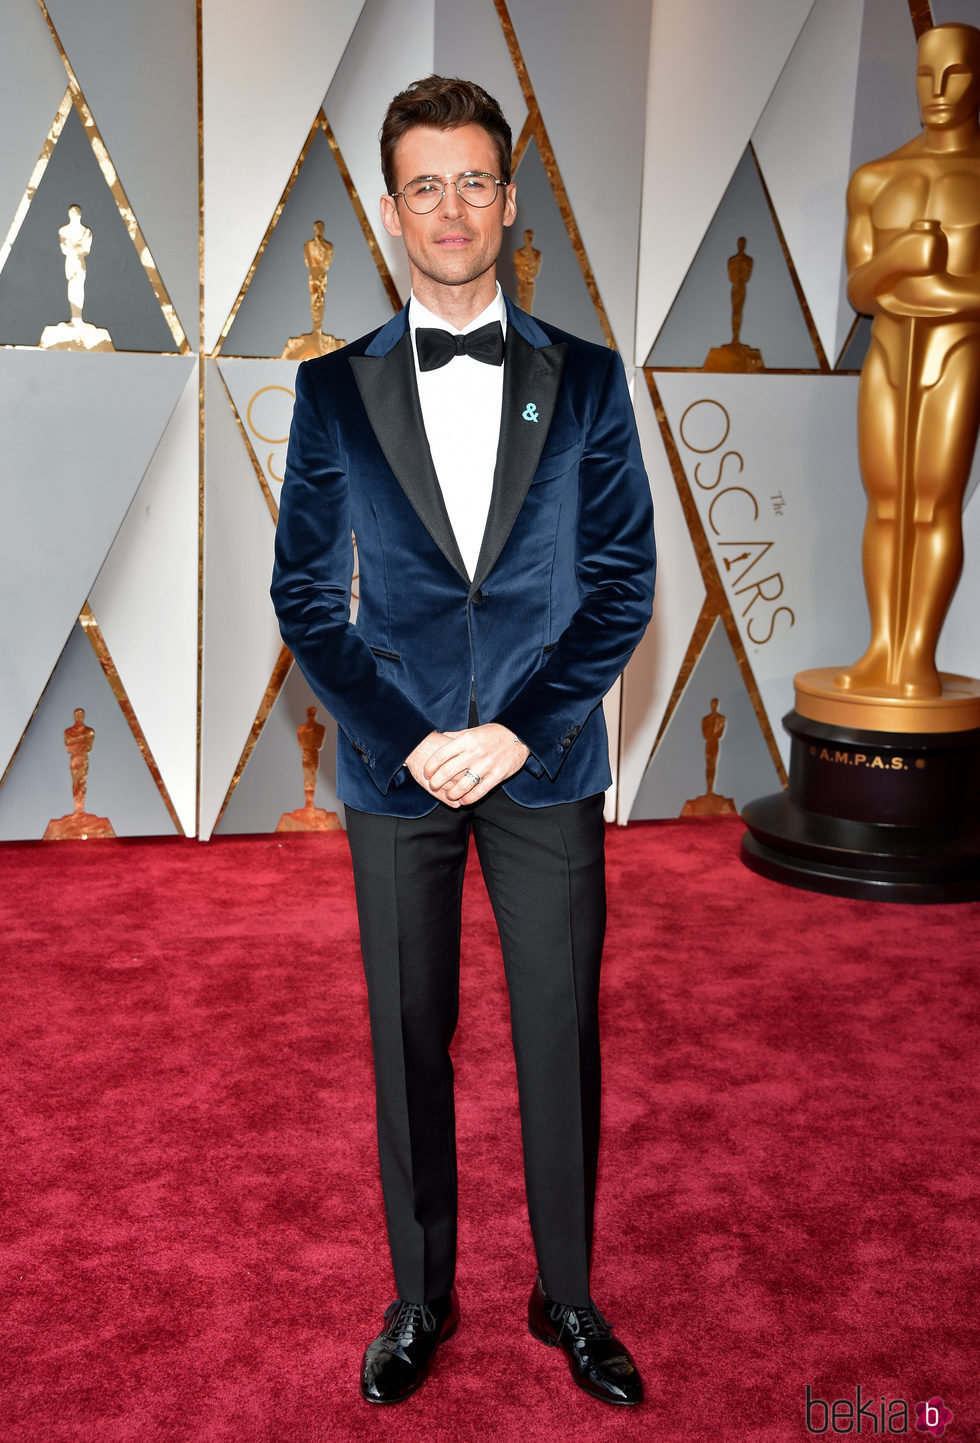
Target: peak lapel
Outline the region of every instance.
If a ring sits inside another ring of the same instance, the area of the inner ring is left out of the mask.
[[[490,509],[473,584],[480,586],[500,554],[522,506],[545,444],[555,407],[565,359],[566,344],[556,343],[541,347],[532,346],[511,322],[507,328],[501,422]],[[525,415],[529,408],[534,410],[538,420],[528,420]]]
[[[399,341],[384,355],[351,356],[350,363],[369,421],[388,464],[418,516],[448,561],[465,580],[469,579],[452,528],[432,461],[419,402],[410,332],[406,330]]]

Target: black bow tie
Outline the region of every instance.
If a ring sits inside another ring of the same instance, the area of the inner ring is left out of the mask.
[[[467,334],[455,335],[445,329],[417,327],[415,333],[419,367],[423,371],[435,370],[445,365],[456,356],[467,355],[479,361],[492,365],[501,365],[504,357],[504,340],[501,322],[495,321]]]

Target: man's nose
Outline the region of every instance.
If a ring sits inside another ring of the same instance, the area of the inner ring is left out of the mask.
[[[464,203],[459,195],[455,180],[446,182],[443,196],[439,208],[441,214],[450,217],[457,217],[463,213]]]

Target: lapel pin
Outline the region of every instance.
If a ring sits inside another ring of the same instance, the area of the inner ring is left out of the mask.
[[[525,408],[522,414],[522,418],[528,421],[538,422],[537,406],[533,403],[528,403]]]

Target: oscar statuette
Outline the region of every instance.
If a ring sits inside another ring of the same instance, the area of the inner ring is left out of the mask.
[[[867,503],[861,560],[870,619],[870,644],[853,664],[802,671],[795,676],[795,707],[783,721],[792,741],[788,793],[756,800],[744,809],[743,861],[758,873],[813,890],[882,900],[940,902],[980,898],[980,680],[937,670],[935,649],[963,564],[962,509],[980,422],[980,29],[950,23],[927,29],[919,39],[917,85],[923,132],[893,153],[858,168],[848,185],[847,292],[854,309],[873,317],[870,347],[861,374],[858,396],[858,454]]]

